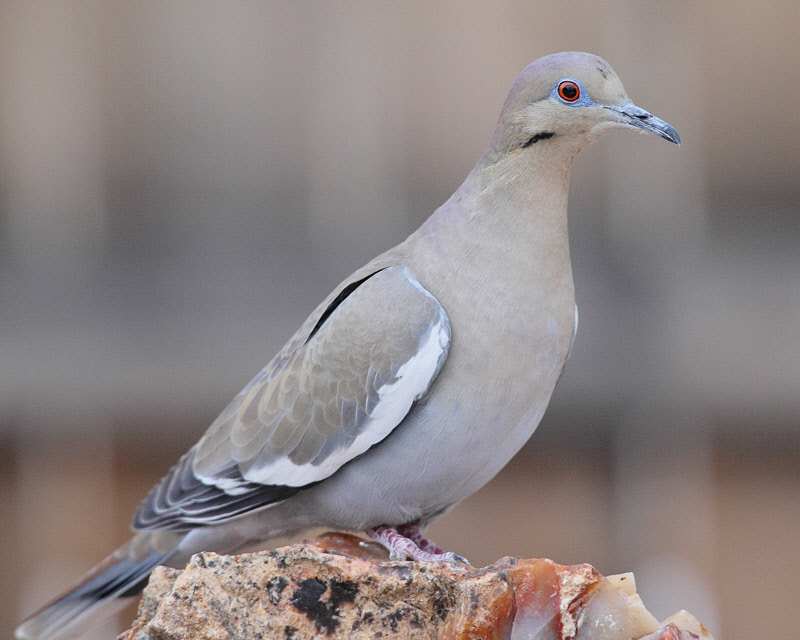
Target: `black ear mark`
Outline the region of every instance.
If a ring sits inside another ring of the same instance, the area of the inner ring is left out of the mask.
[[[520,145],[521,148],[526,148],[534,144],[540,140],[548,139],[553,137],[555,135],[554,132],[544,131],[546,132],[540,132],[531,137],[530,139]]]

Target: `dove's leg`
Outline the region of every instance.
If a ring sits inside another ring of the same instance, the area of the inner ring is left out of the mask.
[[[417,525],[416,532],[420,540],[431,548],[436,548],[438,552],[427,551],[422,548],[413,540],[400,533],[394,528],[386,526],[381,526],[368,530],[367,534],[389,550],[391,559],[402,560],[406,559],[429,562],[456,562],[469,564],[466,559],[452,552],[445,552],[422,536]]]

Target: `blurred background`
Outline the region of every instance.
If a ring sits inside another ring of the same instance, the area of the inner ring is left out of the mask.
[[[431,537],[482,566],[504,555],[551,558],[562,563],[590,562],[604,574],[634,570],[644,602],[659,618],[686,607],[725,640],[784,636],[795,616],[800,568],[800,69],[800,4],[793,0],[748,3],[636,0],[600,2],[237,2],[11,1],[0,2],[0,555],[0,636],[9,638],[16,623],[125,540],[136,504],[339,281],[374,255],[402,240],[456,189],[483,150],[510,84],[529,62],[550,52],[573,49],[595,52],[611,62],[635,102],[676,126],[685,142],[680,149],[655,137],[615,133],[580,154],[573,175],[570,208],[571,243],[581,323],[572,358],[535,438],[493,482],[434,525]]]

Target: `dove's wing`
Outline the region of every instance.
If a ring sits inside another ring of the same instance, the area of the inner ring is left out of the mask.
[[[139,529],[181,529],[193,525],[214,523],[286,498],[311,485],[320,482],[391,433],[430,386],[446,359],[450,340],[449,319],[439,302],[403,266],[391,266],[346,283],[325,302],[284,349],[228,406],[199,441],[150,494],[138,511],[134,526]]]

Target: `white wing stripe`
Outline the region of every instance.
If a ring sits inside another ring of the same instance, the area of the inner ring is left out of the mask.
[[[403,419],[415,401],[427,391],[445,356],[449,340],[449,325],[443,312],[430,329],[415,355],[399,368],[394,383],[380,387],[376,404],[360,434],[347,446],[331,454],[319,466],[309,463],[297,465],[287,458],[272,459],[266,465],[253,465],[243,477],[248,482],[294,486],[302,486],[328,477],[349,460],[361,454],[388,435]]]

